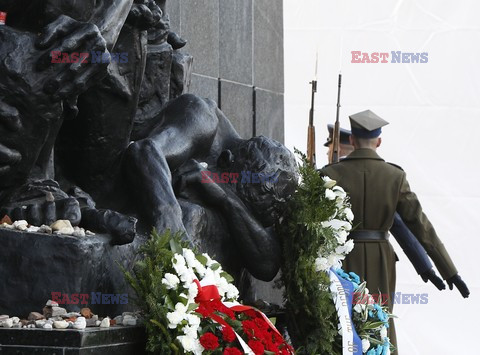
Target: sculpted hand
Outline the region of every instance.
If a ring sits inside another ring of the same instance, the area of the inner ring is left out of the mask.
[[[207,181],[205,173],[209,171],[195,160],[191,159],[176,170],[173,179],[173,186],[176,194],[182,197],[189,198],[193,196],[197,197],[201,199],[207,197],[207,202],[214,203],[221,201],[227,196],[226,192],[216,183],[209,179]],[[194,189],[188,189],[189,186],[194,186]]]
[[[109,63],[97,63],[93,64],[88,60],[84,60],[80,57],[70,57],[77,63],[53,63],[52,58],[54,61],[59,53],[88,53],[91,58],[91,51],[107,53],[106,42],[96,25],[77,21],[65,15],[61,15],[54,21],[45,27],[42,33],[37,39],[35,44],[38,49],[43,50],[49,49],[40,57],[36,65],[38,71],[43,71],[53,66],[58,69],[54,71],[55,75],[44,83],[44,89],[48,94],[52,95],[56,98],[64,99],[73,95],[77,95],[85,90],[88,83],[93,79],[100,80],[106,73],[106,68]],[[59,59],[62,60],[62,55],[60,54]]]
[[[446,286],[441,278],[437,276],[434,270],[432,269],[429,270],[421,274],[422,279],[427,283],[430,280],[439,290],[443,290],[447,287]]]
[[[128,23],[142,30],[146,30],[150,28],[154,27],[159,23],[161,19],[163,14],[161,9],[155,2],[154,0],[137,0],[133,5],[127,18],[127,23]]]
[[[61,200],[51,201],[47,201],[15,206],[5,207],[1,209],[1,215],[8,215],[13,221],[20,220],[25,220],[32,225],[39,226],[43,224],[50,225],[57,220],[69,220],[73,226],[78,226],[81,220],[81,211],[78,201],[74,198],[66,198]]]
[[[450,290],[454,290],[453,289],[454,284],[455,286],[459,291],[464,298],[468,298],[470,292],[466,284],[465,283],[458,274],[457,274],[446,280],[448,284]]]

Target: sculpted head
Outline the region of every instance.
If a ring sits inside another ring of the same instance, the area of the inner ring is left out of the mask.
[[[220,164],[230,171],[239,173],[239,178],[236,187],[237,192],[244,203],[249,206],[253,213],[257,216],[264,226],[272,226],[279,215],[283,205],[294,192],[298,181],[298,171],[294,155],[282,144],[272,139],[262,136],[258,136],[242,142],[233,150],[223,152],[219,159]],[[246,177],[250,174],[250,178],[241,178]],[[255,173],[257,178],[253,178]]]

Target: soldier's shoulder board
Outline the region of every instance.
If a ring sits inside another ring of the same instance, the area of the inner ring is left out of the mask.
[[[324,166],[320,169],[317,169],[317,171],[321,172],[325,169],[327,169],[336,165],[340,163],[342,161],[338,161],[340,162],[330,163]]]
[[[395,164],[390,162],[386,162],[389,164],[403,171],[403,168],[398,165]]]

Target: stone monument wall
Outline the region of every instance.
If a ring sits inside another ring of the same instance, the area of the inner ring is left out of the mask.
[[[213,99],[232,122],[241,136],[247,138],[257,135],[265,135],[284,143],[284,72],[283,35],[283,0],[179,0],[167,2],[167,11],[170,16],[171,28],[189,42],[183,49],[194,57],[193,70],[189,92]]]

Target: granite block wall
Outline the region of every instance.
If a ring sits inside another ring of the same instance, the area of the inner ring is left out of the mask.
[[[284,102],[283,35],[283,0],[168,0],[166,9],[170,17],[172,29],[188,41],[184,50],[194,56],[193,73],[189,91],[203,97],[214,99],[232,122],[242,137],[246,138],[262,134],[284,143]]]

